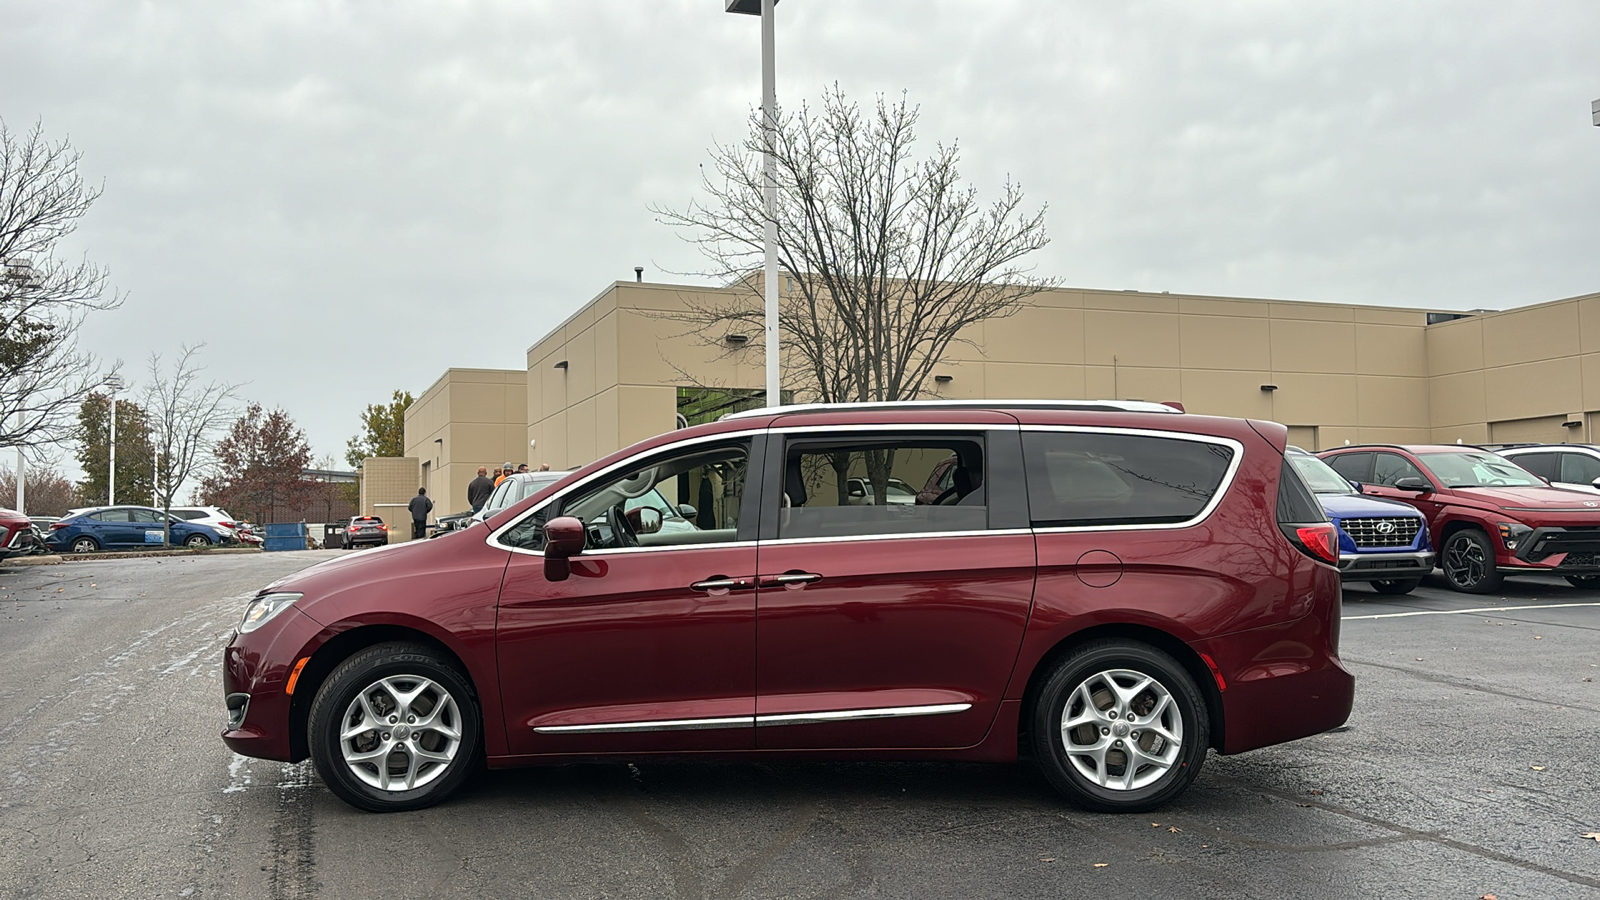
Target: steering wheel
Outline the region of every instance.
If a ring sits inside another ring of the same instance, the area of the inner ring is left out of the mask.
[[[637,535],[632,524],[627,518],[623,504],[619,503],[609,508],[605,514],[604,520],[618,546],[623,548],[640,546]]]

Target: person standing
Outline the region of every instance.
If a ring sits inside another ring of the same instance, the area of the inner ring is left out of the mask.
[[[496,483],[488,477],[486,467],[479,466],[477,476],[469,485],[467,489],[467,499],[473,513],[480,511],[492,494]]]
[[[419,487],[418,494],[409,501],[408,508],[411,514],[413,526],[412,540],[416,540],[425,537],[427,517],[433,508],[433,502],[426,495],[426,487]]]
[[[514,469],[512,463],[506,461],[501,468],[500,472],[497,476],[494,483],[496,487],[507,477],[513,474]]]
[[[516,473],[520,474],[529,472],[529,466],[527,463],[523,463],[518,466]]]

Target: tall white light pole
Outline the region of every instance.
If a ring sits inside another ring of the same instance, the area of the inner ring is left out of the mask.
[[[766,405],[773,408],[781,405],[777,252],[777,195],[775,154],[776,114],[774,50],[775,44],[774,8],[778,0],[727,0],[726,12],[753,15],[760,14],[761,20],[764,175],[763,193],[766,219],[764,242],[765,246],[764,281],[766,370]]]
[[[110,394],[109,470],[108,471],[108,506],[115,506],[116,441],[117,404],[116,393],[123,388],[124,384],[120,377],[113,375],[107,378],[105,384]]]
[[[17,450],[16,485],[16,511],[26,516],[25,489],[25,481],[26,463],[23,448],[19,443]],[[18,432],[21,433],[25,426],[25,418],[23,412],[19,409],[17,417]]]

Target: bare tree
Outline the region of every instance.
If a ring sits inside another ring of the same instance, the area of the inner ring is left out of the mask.
[[[1033,276],[1018,260],[1047,244],[1043,208],[1027,212],[1020,187],[1008,180],[999,199],[985,207],[959,177],[957,145],[939,144],[929,158],[918,161],[913,154],[918,108],[880,98],[868,114],[835,87],[824,93],[821,109],[780,117],[773,142],[778,194],[777,253],[787,283],[780,297],[780,324],[784,364],[783,383],[800,397],[825,402],[895,401],[923,397],[934,367],[954,343],[970,343],[967,329],[983,321],[1013,315],[1055,280]],[[733,285],[735,291],[689,302],[686,312],[662,314],[688,326],[686,331],[724,356],[764,355],[764,314],[758,270],[764,251],[763,153],[766,149],[759,111],[751,116],[750,136],[740,144],[713,147],[713,168],[701,178],[708,198],[679,211],[655,207],[659,220],[679,229],[713,266],[703,274]],[[869,473],[880,503],[885,502],[890,454],[882,454]],[[747,336],[744,343],[725,341],[729,332]]]
[[[170,369],[163,369],[161,354],[152,354],[149,360],[149,383],[145,389],[144,404],[150,439],[156,454],[155,484],[158,504],[168,512],[179,489],[192,478],[202,477],[209,470],[217,437],[233,421],[236,386],[217,382],[201,383],[202,368],[195,357],[203,345],[183,347]],[[170,546],[170,526],[169,522],[164,529],[163,546]]]
[[[77,168],[82,155],[67,142],[49,143],[38,124],[25,135],[15,135],[0,121],[0,447],[22,447],[30,450],[66,439],[82,402],[105,381],[94,359],[77,348],[77,332],[86,314],[118,306],[121,298],[106,293],[106,271],[85,261],[63,262],[55,256],[58,243],[72,233],[102,191],[85,184]]]

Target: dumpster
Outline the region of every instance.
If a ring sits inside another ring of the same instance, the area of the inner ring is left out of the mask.
[[[265,526],[264,551],[275,551],[304,550],[306,546],[306,531],[304,523],[270,523]]]

